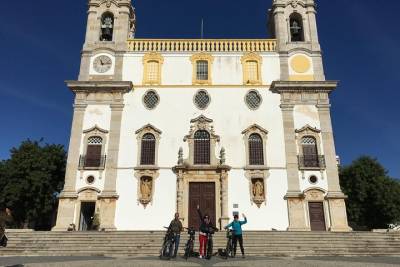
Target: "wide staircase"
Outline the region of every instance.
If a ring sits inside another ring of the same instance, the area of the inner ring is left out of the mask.
[[[119,231],[117,232],[14,232],[8,233],[9,241],[7,248],[0,248],[0,256],[100,256],[121,257],[144,256],[158,256],[165,232],[158,231]],[[287,256],[291,257],[302,256],[365,256],[369,255],[376,256],[400,256],[400,233],[396,232],[386,233],[358,232],[342,233],[320,232],[285,232],[247,231],[244,235],[246,254],[253,256]],[[224,248],[226,244],[225,232],[220,232],[214,235],[214,252],[219,248]],[[181,237],[181,254],[188,237],[184,233]],[[198,240],[196,235],[196,247],[198,247]]]

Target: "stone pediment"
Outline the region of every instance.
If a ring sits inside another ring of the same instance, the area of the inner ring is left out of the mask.
[[[208,118],[203,115],[201,115],[196,118],[191,120],[190,122],[193,123],[212,123],[213,121],[213,120]]]
[[[269,134],[268,133],[268,130],[267,130],[260,126],[256,124],[254,124],[244,130],[243,132],[242,130],[242,134],[246,134],[250,132],[260,132],[264,134],[265,135]]]
[[[148,124],[144,126],[136,131],[135,134],[138,134],[144,131],[148,132],[151,131],[156,133],[160,135],[161,135],[162,131],[157,128],[154,126],[150,124]]]
[[[109,131],[106,130],[101,128],[97,125],[95,125],[95,126],[89,129],[83,131],[83,133],[99,132],[105,134],[107,134]]]
[[[295,130],[296,133],[311,132],[316,133],[320,133],[321,131],[315,127],[311,127],[311,126],[307,124],[308,125],[306,125],[300,129]]]

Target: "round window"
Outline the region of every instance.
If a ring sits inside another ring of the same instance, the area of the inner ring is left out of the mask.
[[[89,176],[86,178],[86,182],[89,184],[93,184],[95,180],[94,176]]]
[[[197,92],[194,98],[194,102],[197,107],[198,108],[204,110],[202,109],[206,109],[210,102],[210,97],[207,92],[208,91],[202,90],[201,90]]]
[[[160,99],[157,93],[153,90],[150,90],[146,92],[143,97],[143,102],[146,108],[149,109],[154,109],[159,103]]]
[[[258,109],[262,102],[262,98],[260,94],[256,91],[254,90],[252,90],[248,92],[245,97],[245,101],[248,107],[253,110]]]
[[[311,184],[316,184],[318,182],[318,178],[317,177],[313,175],[314,176],[310,176],[309,179],[309,180]]]

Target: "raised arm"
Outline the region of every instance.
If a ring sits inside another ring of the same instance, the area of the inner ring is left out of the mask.
[[[244,221],[239,222],[241,223],[241,225],[248,223],[247,222],[247,217],[243,214],[242,214],[244,218]]]
[[[201,222],[203,219],[203,217],[201,212],[200,209],[199,205],[197,205],[197,211]]]

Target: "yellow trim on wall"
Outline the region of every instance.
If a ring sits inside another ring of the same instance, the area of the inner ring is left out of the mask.
[[[313,75],[290,75],[289,77],[289,81],[313,81],[315,80]]]
[[[293,70],[297,73],[305,73],[309,71],[311,67],[311,63],[309,58],[304,55],[295,55],[291,60],[291,64],[290,64]]]
[[[162,65],[164,61],[164,59],[162,55],[161,54],[152,52],[153,53],[148,53],[143,56],[143,63],[144,67],[143,74],[143,84],[146,85],[160,85],[161,83],[162,69]],[[152,62],[157,62],[158,64],[158,74],[156,79],[149,79],[149,63]]]
[[[193,85],[211,85],[212,81],[212,66],[214,59],[214,57],[210,54],[202,53],[198,53],[200,54],[194,54],[193,56],[189,57],[193,67],[192,77],[192,81]],[[201,80],[197,79],[197,61],[207,61],[208,63],[208,79],[206,80]]]
[[[249,53],[243,56],[242,56],[241,60],[243,72],[243,84],[246,85],[257,85],[262,84],[261,71],[262,61],[262,57],[259,55],[255,53]],[[249,76],[249,68],[248,63],[252,61],[255,61],[257,64],[257,79],[251,79]]]

